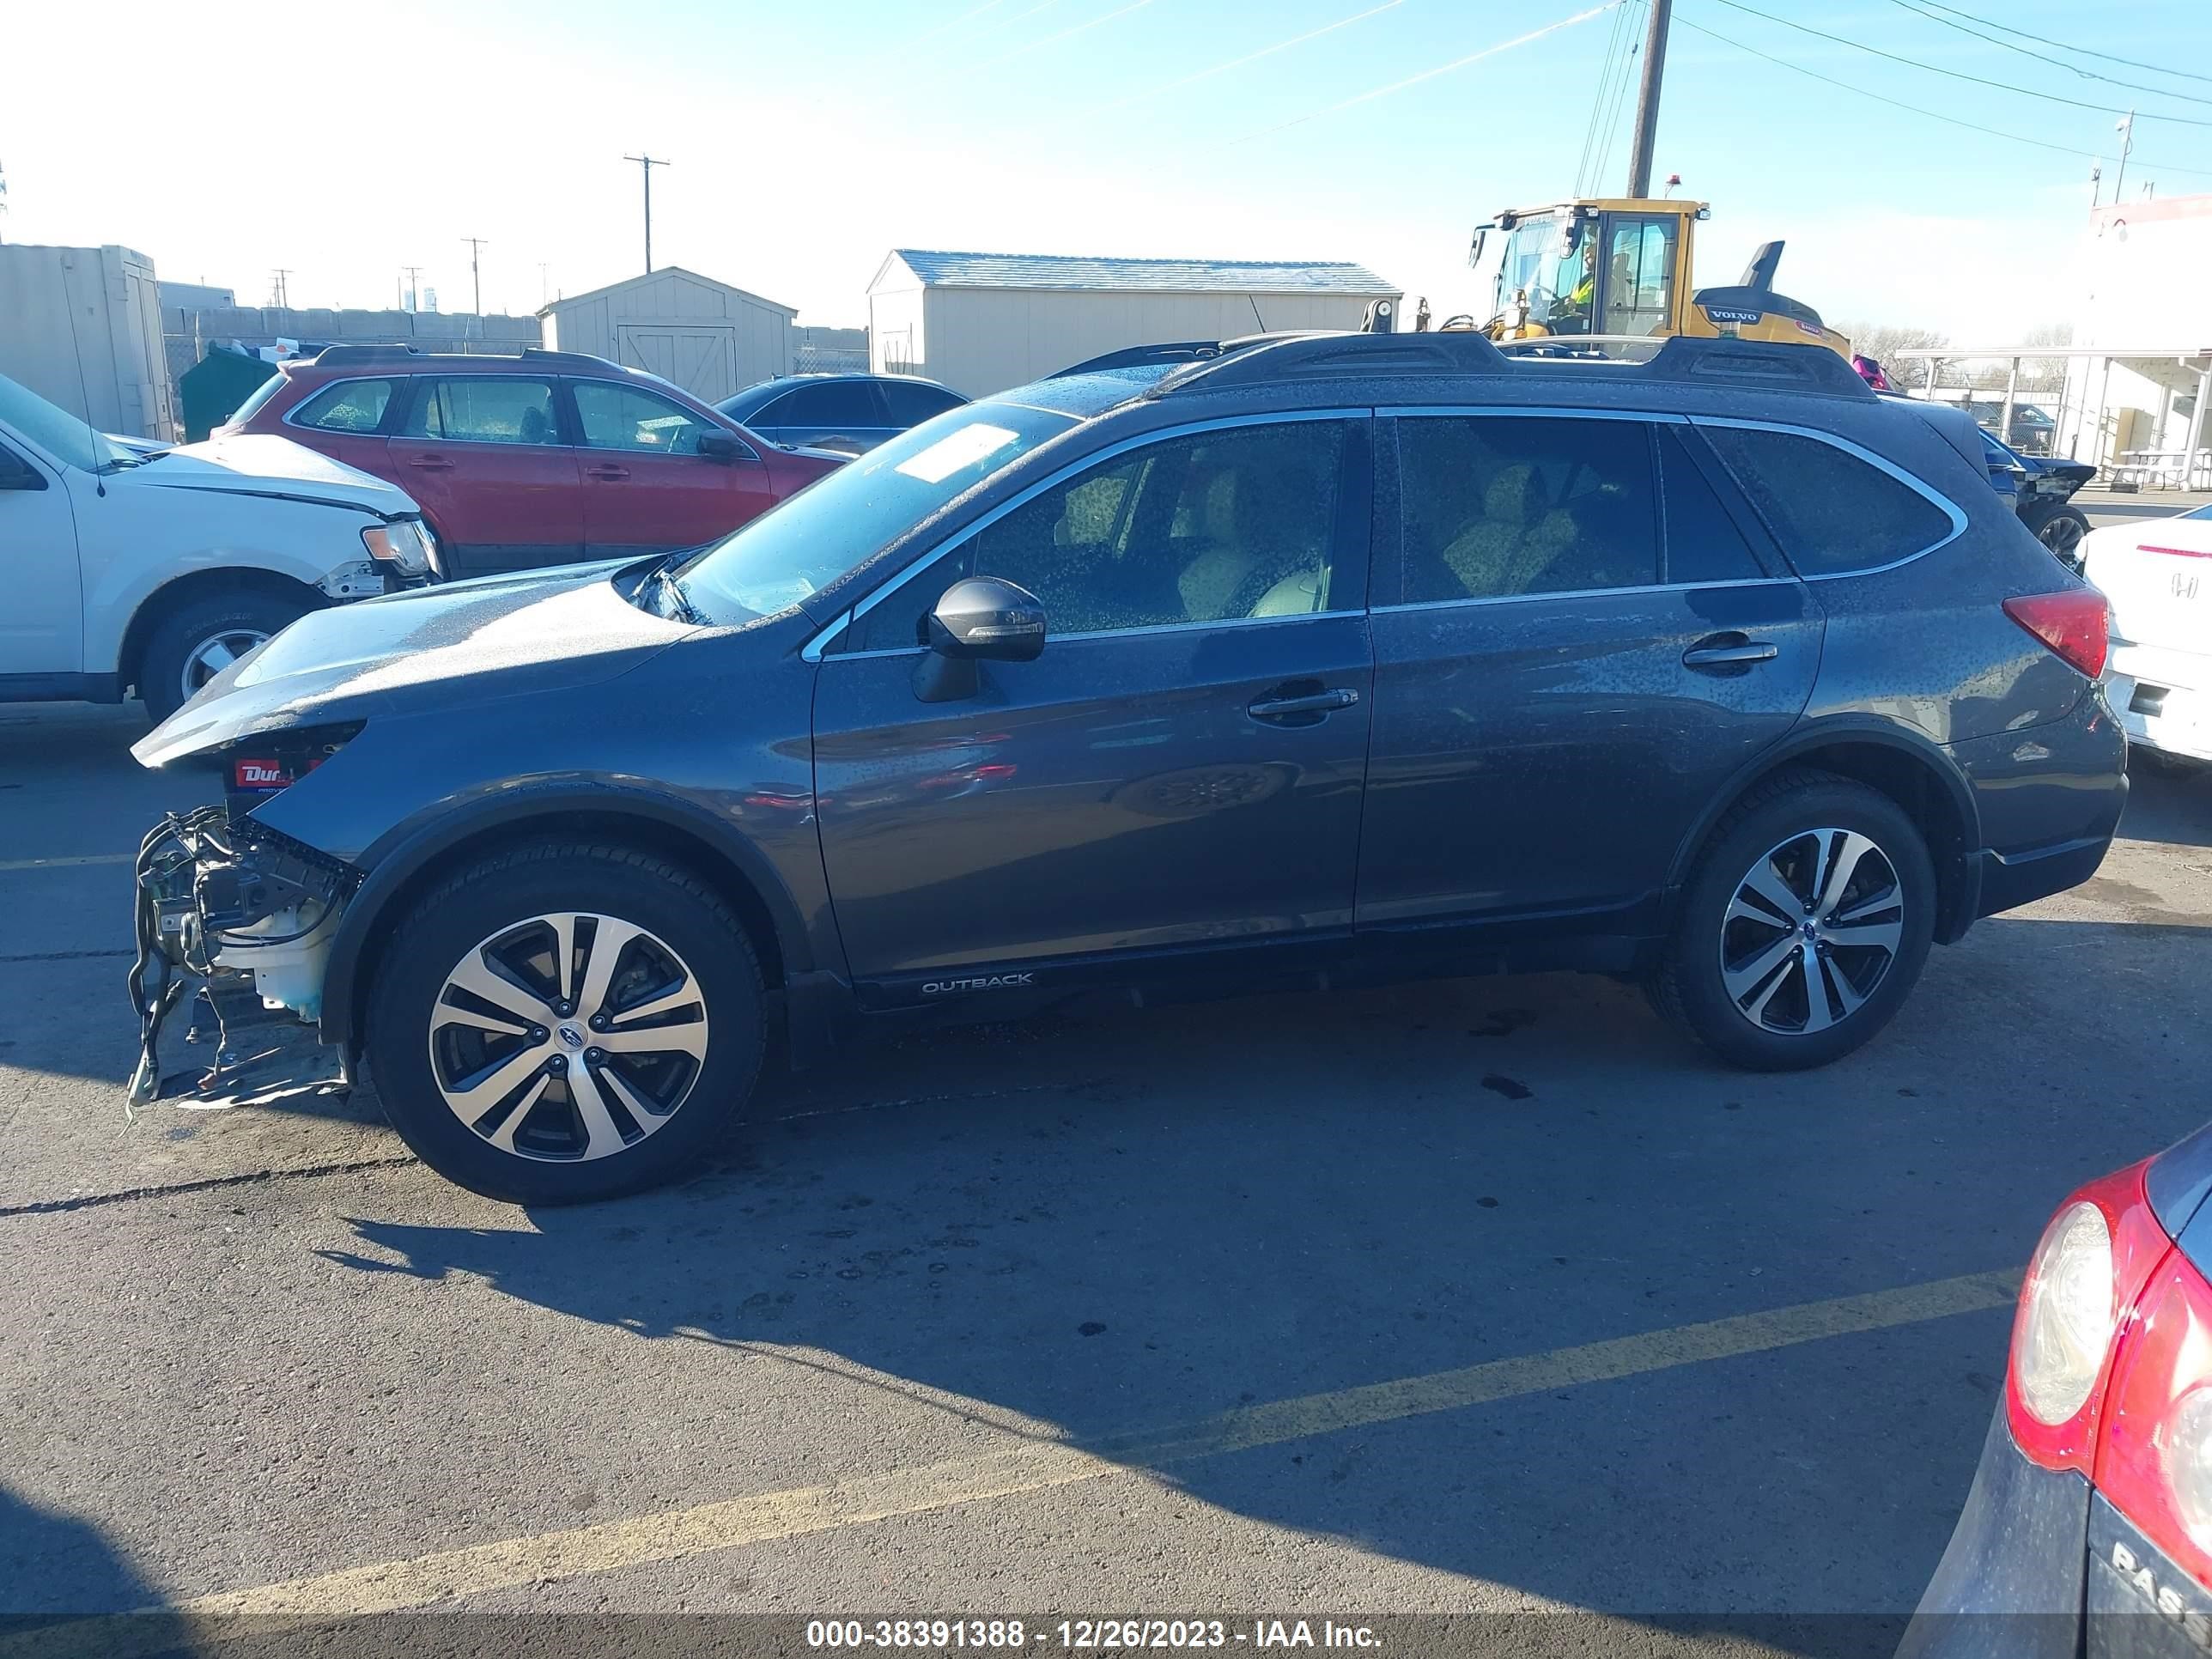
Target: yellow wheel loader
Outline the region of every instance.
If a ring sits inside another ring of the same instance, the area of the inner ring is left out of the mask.
[[[1477,230],[1468,261],[1477,263],[1491,232],[1504,238],[1491,317],[1486,323],[1469,314],[1449,319],[1443,329],[1478,329],[1498,342],[1581,337],[1600,339],[1738,337],[1749,339],[1823,344],[1848,358],[1851,346],[1808,306],[1773,291],[1773,279],[1784,243],[1762,244],[1737,285],[1691,291],[1695,225],[1710,216],[1705,204],[1662,199],[1603,198],[1503,212]]]

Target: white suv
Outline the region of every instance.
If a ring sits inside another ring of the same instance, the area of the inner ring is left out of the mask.
[[[132,688],[157,720],[165,718],[231,661],[311,610],[440,576],[437,548],[413,500],[401,489],[278,437],[246,435],[167,449],[110,438],[13,381],[0,376],[0,702],[52,699],[116,702]]]

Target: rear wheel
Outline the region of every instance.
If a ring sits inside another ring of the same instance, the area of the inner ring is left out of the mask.
[[[387,1115],[412,1150],[446,1177],[487,1196],[528,1204],[556,1204],[606,1198],[661,1182],[696,1165],[741,1111],[757,1077],[763,1045],[763,984],[742,926],[721,899],[687,870],[631,849],[606,845],[538,845],[494,855],[462,870],[423,900],[390,939],[372,990],[367,1044],[374,1080]]]
[[[137,693],[155,721],[165,720],[230,664],[275,635],[312,607],[307,600],[257,590],[240,589],[188,600],[156,624],[142,650],[135,673]]]
[[[1823,1065],[1857,1048],[1887,1023],[1917,981],[1932,937],[1937,884],[1925,842],[1911,819],[1889,798],[1854,781],[1821,773],[1794,772],[1771,780],[1753,792],[1715,830],[1682,896],[1677,926],[1648,988],[1656,1007],[1723,1058],[1752,1070],[1789,1070]]]

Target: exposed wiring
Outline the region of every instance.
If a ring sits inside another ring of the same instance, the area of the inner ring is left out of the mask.
[[[2120,80],[2033,50],[1952,18],[1941,15],[1910,0],[1892,0],[1892,3],[1937,24],[2053,66],[2085,79],[2098,81],[2129,89],[2203,105],[2212,105],[2212,99],[2170,89]]]
[[[1605,0],[1605,3],[1595,5],[1504,41],[1388,84],[1299,115],[1287,121],[1227,141],[1226,149],[1294,127],[1389,95],[1533,42],[1563,29],[1584,22],[1624,3],[1626,0]]]
[[[1734,0],[1715,0],[1715,3],[1825,40],[1911,67],[1950,78],[2041,100],[2106,114],[2212,128],[2212,118],[2191,118],[2087,102],[1933,65],[1763,11]]]
[[[2105,159],[2094,153],[1992,128],[1899,100],[1775,57],[1699,24],[1677,12],[1674,21],[1729,47],[1824,83],[1904,111],[1991,137],[2092,161]],[[2152,163],[2137,157],[2136,164],[2154,172],[2212,177],[2212,169],[2196,169]]]

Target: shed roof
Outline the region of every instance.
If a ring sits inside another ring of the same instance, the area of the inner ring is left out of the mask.
[[[1142,291],[1200,293],[1339,294],[1367,297],[1395,297],[1401,290],[1359,264],[1339,261],[1264,261],[1055,256],[901,249],[891,252],[926,286],[1093,291]]]
[[[642,274],[574,295],[563,295],[542,307],[535,314],[540,319],[569,307],[674,276],[740,297],[746,301],[795,316],[798,309],[680,266],[667,264]]]

